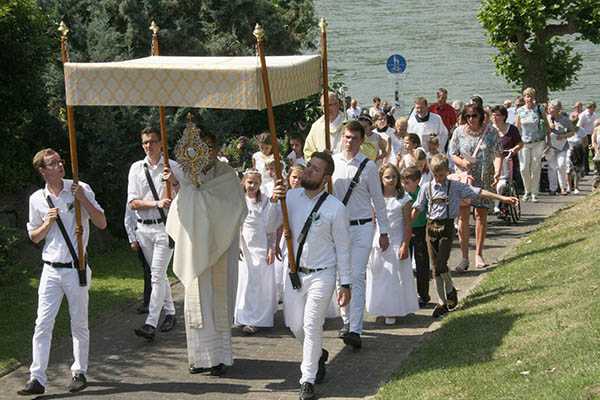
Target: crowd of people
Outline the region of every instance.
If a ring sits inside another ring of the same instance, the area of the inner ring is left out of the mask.
[[[521,201],[538,202],[542,175],[547,175],[548,195],[578,194],[580,177],[589,172],[588,151],[593,151],[596,173],[600,172],[600,124],[595,103],[577,104],[569,115],[557,99],[538,105],[535,90],[528,88],[512,102],[489,106],[477,95],[466,102],[448,103],[448,90],[440,88],[433,104],[418,96],[407,116],[375,96],[372,107],[362,109],[354,98],[343,104],[334,92],[329,94],[329,122],[323,116],[314,122],[306,138],[299,134],[288,136],[288,153],[283,159],[284,179],[278,179],[270,134],[257,135],[258,152],[248,154],[246,138],[238,141],[248,163],[238,174],[220,155],[215,136],[197,131],[203,146],[185,154],[207,153],[202,166],[162,159],[160,134],[148,127],[139,134],[145,158],[133,164],[129,172],[125,224],[131,248],[138,253],[144,269],[144,301],[136,311],[147,316],[144,324],[133,331],[138,336],[152,342],[157,331],[170,332],[178,323],[166,270],[172,258],[174,271],[185,288],[185,321],[190,372],[221,376],[233,362],[231,327],[235,326],[248,336],[275,325],[274,315],[282,304],[285,323],[302,344],[300,399],[314,399],[314,384],[324,381],[328,351],[322,347],[324,318],[341,318],[340,340],[355,350],[361,349],[364,312],[381,317],[386,326],[431,304],[430,282],[433,278],[438,300],[431,315],[440,318],[458,305],[458,295],[448,263],[454,237],[458,235],[462,260],[452,269],[459,274],[471,268],[469,253],[470,215],[475,219],[475,269],[488,267],[484,254],[488,214],[506,215],[506,204],[515,205],[520,201],[505,190],[510,183],[522,189]],[[87,307],[91,270],[85,286],[78,280],[76,255],[72,249],[77,237],[73,201],[81,201],[85,246],[89,232],[89,220],[101,229],[107,225],[104,213],[89,185],[64,179],[64,163],[56,151],[47,148],[35,154],[33,165],[47,184],[30,198],[29,235],[34,242],[45,241],[42,256],[44,264],[33,344],[31,378],[19,394],[44,394],[52,328],[63,294],[67,297],[71,317],[74,360],[70,392],[85,389],[89,342]],[[330,148],[326,146],[325,124],[329,124]]]

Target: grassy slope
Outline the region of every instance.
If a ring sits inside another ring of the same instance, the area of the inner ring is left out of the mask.
[[[89,321],[93,331],[94,320],[108,315],[115,310],[140,298],[143,287],[142,271],[136,254],[130,251],[126,245],[126,241],[121,241],[118,247],[101,254],[90,254],[90,265],[92,269],[92,285],[90,290],[89,311]],[[31,341],[36,314],[37,304],[37,289],[41,270],[38,270],[35,278],[17,280],[11,287],[0,290],[0,319],[2,323],[2,333],[0,337],[0,377],[8,369],[20,362],[28,362],[31,357]],[[55,344],[57,339],[69,335],[69,324],[68,307],[64,298],[62,305],[56,320],[53,338]]]
[[[378,394],[378,399],[528,399],[585,399],[600,398],[600,257],[600,195],[596,194],[546,221],[542,228],[523,241],[518,248],[515,256],[501,264],[465,301],[461,310],[450,314],[441,327],[425,344],[414,352],[396,375]]]

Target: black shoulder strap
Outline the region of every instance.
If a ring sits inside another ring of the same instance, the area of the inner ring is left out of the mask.
[[[73,265],[75,269],[77,269],[79,277],[80,285],[85,287],[87,284],[87,272],[79,270],[79,261],[77,253],[72,243],[64,225],[59,215],[57,214],[56,222],[63,238],[73,259]],[[46,195],[46,200],[50,208],[55,208],[54,204],[50,196],[51,195]]]
[[[324,192],[320,197],[311,211],[302,229],[298,239],[298,247],[296,257],[296,265],[300,268],[300,260],[303,249],[307,236],[309,230],[312,224],[314,215],[315,215],[321,206],[328,196],[328,192]]]
[[[149,171],[147,163],[144,163],[144,169],[146,178],[155,201],[159,201],[160,200]],[[163,223],[166,223],[166,216],[163,209],[161,208],[157,208],[160,215]]]
[[[352,179],[350,183],[350,185],[342,201],[342,203],[346,206],[351,196],[352,192],[354,188],[359,182],[360,176],[362,172],[369,160],[369,158],[365,158],[361,163],[355,175]]]
[[[446,210],[447,216],[446,214],[447,219],[450,219],[449,209],[450,197],[450,190],[451,180],[449,179],[447,179],[448,184],[447,189],[447,197]]]

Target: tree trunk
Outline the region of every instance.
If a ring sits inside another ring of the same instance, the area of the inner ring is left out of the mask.
[[[538,55],[530,54],[527,58],[527,67],[524,75],[523,84],[523,88],[531,87],[536,90],[536,100],[540,103],[548,103],[548,91],[547,78],[546,65],[543,60],[545,58]]]

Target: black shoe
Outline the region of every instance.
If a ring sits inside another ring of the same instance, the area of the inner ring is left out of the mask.
[[[326,373],[326,363],[328,359],[329,354],[327,350],[326,349],[322,349],[322,353],[319,359],[318,365],[318,369],[315,380],[315,384],[319,384],[322,383],[325,377]]]
[[[316,399],[316,398],[314,391],[314,385],[308,382],[305,382],[301,384],[299,399],[302,400],[309,400]]]
[[[427,298],[425,298],[419,297],[419,308],[426,308],[429,303],[430,299],[429,297]]]
[[[457,306],[458,302],[457,292],[456,288],[453,288],[450,292],[446,294],[448,300],[448,304],[447,306],[449,310],[451,310],[455,308]]]
[[[441,304],[437,304],[432,313],[432,317],[435,318],[441,317],[442,316],[449,312],[448,307],[445,305]]]
[[[189,372],[190,374],[194,374],[205,373],[210,371],[210,368],[200,367],[196,367],[190,366],[189,368]]]
[[[338,338],[340,338],[342,339],[348,334],[349,330],[349,324],[344,324],[342,328],[339,330],[338,334]]]
[[[162,323],[159,328],[160,332],[167,332],[173,329],[176,324],[176,319],[175,315],[166,315]]]
[[[148,314],[149,310],[148,305],[140,304],[136,309],[136,313],[139,314]]]
[[[223,376],[226,372],[227,368],[222,362],[220,365],[214,366],[210,368],[210,375],[213,376],[219,376],[217,377]]]
[[[362,343],[361,338],[359,334],[354,332],[350,332],[344,336],[343,340],[345,344],[351,346],[356,350],[356,349],[360,349],[362,347]]]
[[[150,325],[146,324],[140,328],[134,329],[135,334],[140,337],[147,339],[149,341],[153,341],[155,336],[155,331],[156,329]]]
[[[45,388],[38,380],[34,379],[33,379],[26,383],[26,384],[23,389],[20,390],[16,393],[19,395],[33,395],[42,394],[45,392]]]
[[[79,373],[74,375],[71,382],[67,387],[67,390],[72,393],[73,393],[81,391],[87,387],[87,381],[85,375],[81,373]]]

